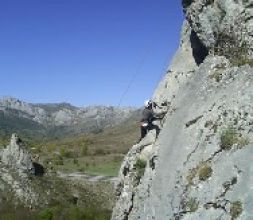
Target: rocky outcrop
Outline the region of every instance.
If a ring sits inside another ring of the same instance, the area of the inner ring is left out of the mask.
[[[232,29],[236,37],[237,35],[237,40],[242,42],[244,39],[250,45],[252,45],[252,29],[251,25],[252,21],[252,2],[248,0],[200,0],[196,1],[190,0],[183,0],[183,4],[187,19],[191,24],[194,30],[199,36],[202,42],[204,42],[207,47],[213,44],[218,40],[216,34],[219,33]],[[245,30],[245,32],[241,33],[242,30]],[[242,40],[239,36],[243,36]]]
[[[194,31],[206,47],[210,49],[215,46],[225,42],[220,42],[221,40],[225,41],[229,41],[233,40],[237,47],[239,47],[246,43],[249,52],[252,56],[253,48],[252,50],[253,38],[253,12],[252,8],[253,6],[251,0],[196,0],[198,1],[190,0],[182,0],[187,19],[190,23]]]
[[[42,176],[44,173],[44,169],[42,165],[33,162],[32,157],[27,148],[20,138],[15,134],[13,134],[9,145],[1,151],[0,156],[0,201],[2,200],[11,202],[14,204],[21,204],[27,207],[33,208],[36,207],[41,207],[47,204],[49,200],[46,192],[50,189],[46,189],[44,193],[42,189],[44,186],[39,186],[35,176]]]
[[[159,137],[155,140],[152,132],[141,142],[133,147],[125,158],[120,171],[120,180],[116,186],[118,199],[112,215],[112,220],[142,220],[151,219],[160,220],[169,219],[173,220],[186,219],[197,220],[210,219],[231,220],[238,219],[245,220],[253,218],[252,205],[253,194],[251,189],[253,172],[251,164],[253,157],[253,126],[253,75],[252,58],[249,53],[239,65],[231,58],[214,53],[210,50],[217,42],[216,25],[220,32],[234,23],[225,24],[225,20],[232,22],[228,16],[237,4],[239,9],[235,15],[241,15],[241,8],[249,9],[250,2],[244,1],[197,1],[183,1],[188,21],[184,22],[181,44],[165,77],[158,87],[154,95],[154,100],[160,103],[166,101],[171,104],[167,114],[162,123],[162,127]],[[227,12],[224,22],[216,23],[216,18],[212,13],[216,8],[217,4],[221,4],[226,8]],[[249,32],[244,36],[251,51],[253,46]],[[245,19],[239,26],[244,27],[249,20]],[[239,37],[235,39],[238,43],[243,42]],[[235,28],[234,35],[238,36]],[[237,55],[236,60],[241,56]],[[203,54],[198,54],[206,50]]]
[[[4,165],[12,168],[17,171],[34,174],[34,167],[33,162],[31,156],[20,138],[15,134],[13,134],[11,138],[10,144],[4,149],[3,150],[0,156],[1,156],[1,161]]]

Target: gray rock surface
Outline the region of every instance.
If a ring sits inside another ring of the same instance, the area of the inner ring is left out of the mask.
[[[154,143],[148,159],[145,173],[138,185],[134,185],[135,179],[133,166],[144,150],[148,146],[143,143],[133,147],[123,164],[120,175],[121,179],[119,190],[119,199],[112,219],[154,219],[231,219],[231,207],[234,202],[240,202],[243,210],[239,219],[251,219],[252,215],[250,208],[253,196],[251,192],[252,182],[250,178],[253,174],[250,164],[253,158],[252,147],[249,143],[253,140],[252,128],[253,120],[252,102],[253,98],[253,84],[252,69],[248,66],[240,67],[229,67],[229,62],[223,57],[209,57],[197,71],[188,76],[187,82],[183,87],[179,88],[171,104],[177,109],[169,113],[158,140]],[[238,143],[234,143],[230,150],[221,150],[221,139],[222,133],[230,128],[231,126],[238,136]],[[201,165],[212,168],[212,175],[204,181],[200,180],[198,174]],[[221,82],[216,82],[211,76],[223,65]],[[189,203],[197,203],[197,209],[193,212]],[[133,154],[137,147],[138,153]],[[123,172],[127,169],[128,173]]]
[[[37,207],[41,207],[47,204],[49,199],[47,198],[50,188],[42,190],[43,187],[36,185],[35,175],[36,173],[36,168],[33,163],[31,154],[30,154],[20,138],[14,133],[11,138],[10,144],[0,152],[0,205],[2,200],[10,202],[16,205],[21,204],[27,207],[32,208]],[[31,180],[34,179],[34,181]]]
[[[187,19],[190,23],[192,27],[199,37],[204,44],[209,48],[213,46],[218,43],[219,38],[217,36],[221,35],[225,36],[226,34],[234,38],[237,43],[238,41],[238,46],[244,42],[248,45],[252,55],[253,33],[253,4],[251,0],[196,0],[198,1],[190,0],[183,0],[183,4]]]
[[[10,167],[21,172],[32,173],[34,172],[34,168],[32,158],[25,146],[22,142],[20,138],[15,134],[13,134],[11,138],[10,144],[4,149],[2,151],[0,155],[1,162],[6,166]]]
[[[253,170],[251,164],[253,154],[253,69],[251,62],[238,66],[228,58],[211,53],[205,55],[199,64],[196,58],[203,49],[202,44],[209,50],[217,41],[215,30],[224,31],[232,25],[237,42],[243,42],[239,37],[240,27],[251,26],[252,18],[245,19],[238,26],[234,25],[235,19],[229,20],[234,12],[236,18],[244,19],[242,11],[244,9],[251,12],[250,1],[218,1],[187,0],[183,1],[188,21],[184,23],[181,44],[163,80],[158,87],[154,94],[153,99],[159,103],[166,101],[170,103],[166,117],[161,122],[161,132],[156,141],[152,132],[141,142],[133,147],[125,158],[119,174],[120,179],[116,187],[118,199],[113,212],[112,220],[163,220],[167,219],[174,220],[185,219],[190,220],[232,220],[236,219],[249,220],[253,218],[252,203],[253,198],[252,185]],[[145,171],[139,179],[136,163],[140,158],[146,161]],[[248,31],[243,37],[253,49],[252,35]],[[215,7],[223,7],[226,12],[222,21],[220,19],[220,11]],[[197,38],[191,39],[193,33],[197,34]]]

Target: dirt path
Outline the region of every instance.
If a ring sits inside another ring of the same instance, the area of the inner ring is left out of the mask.
[[[98,175],[91,175],[86,173],[80,172],[66,173],[59,171],[58,170],[57,175],[61,178],[73,180],[84,180],[92,182],[107,181],[111,182],[113,183],[117,181],[118,177],[114,177]]]

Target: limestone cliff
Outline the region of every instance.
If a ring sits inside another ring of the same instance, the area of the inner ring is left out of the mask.
[[[44,174],[44,170],[43,166],[37,163],[33,162],[32,157],[25,145],[19,137],[14,133],[11,138],[10,144],[5,148],[0,151],[0,204],[3,202],[10,202],[14,204],[21,204],[27,207],[33,208],[36,207],[42,207],[48,204],[49,198],[46,197],[49,195],[50,189],[48,188],[44,188],[45,184],[41,186],[38,185],[38,182],[35,176],[41,176]]]
[[[133,147],[126,156],[121,168],[119,176],[119,181],[116,187],[118,199],[113,212],[112,220],[133,220],[138,219],[145,220],[149,219],[162,220],[169,219],[214,220],[218,219],[223,220],[237,219],[248,220],[253,218],[253,194],[252,190],[253,172],[251,164],[253,157],[253,75],[252,38],[253,16],[252,1],[232,0],[184,0],[183,5],[186,16],[186,20],[183,26],[181,44],[165,77],[155,92],[153,97],[155,101],[160,102],[166,101],[170,103],[170,107],[166,116],[161,122],[161,131],[159,137],[155,139],[155,131],[151,131],[141,142]]]

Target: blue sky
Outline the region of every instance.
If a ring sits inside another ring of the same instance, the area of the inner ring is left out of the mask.
[[[122,96],[131,83],[129,90],[125,95],[121,105],[126,106],[132,105],[141,106],[144,100],[152,96],[154,90],[164,74],[169,63],[178,46],[183,16],[180,0],[162,0],[158,1],[150,0],[79,0],[0,0],[0,71],[1,77],[0,96],[13,96],[28,102],[67,102],[79,106],[99,104],[108,105],[118,105]]]

